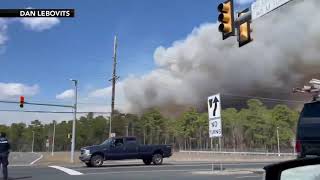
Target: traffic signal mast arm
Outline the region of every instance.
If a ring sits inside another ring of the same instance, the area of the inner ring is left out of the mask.
[[[23,108],[25,104],[34,105],[43,106],[47,106],[62,107],[74,108],[74,106],[70,105],[53,104],[39,103],[25,102],[25,100],[24,96],[20,96],[20,100],[18,102],[16,101],[6,101],[0,100],[0,103],[5,103],[16,104],[20,104],[20,107]]]
[[[50,104],[38,103],[34,103],[24,102],[24,104],[35,105],[43,106],[47,106],[62,107],[68,107],[73,108],[75,107],[71,105],[67,105],[55,104]]]

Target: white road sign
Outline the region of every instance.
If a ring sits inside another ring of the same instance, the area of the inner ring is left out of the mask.
[[[47,139],[46,142],[46,148],[49,148],[49,139]]]
[[[256,19],[264,15],[281,6],[290,1],[292,0],[258,0],[251,5],[252,16],[252,20]]]
[[[208,97],[208,107],[209,119],[214,118],[220,118],[221,116],[221,107],[220,98],[220,94],[218,94]]]
[[[222,137],[221,118],[215,118],[217,119],[212,118],[214,119],[209,119],[209,136],[210,138],[215,137]]]
[[[208,97],[208,106],[209,124],[209,137],[221,137],[222,135],[222,131],[221,126],[222,128],[221,121],[221,103],[220,94],[218,94]]]

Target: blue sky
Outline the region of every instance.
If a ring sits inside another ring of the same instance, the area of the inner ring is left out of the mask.
[[[50,1],[20,0],[0,1],[1,8],[75,8],[77,17],[60,19],[58,23],[54,23],[49,27],[43,30],[31,28],[28,24],[20,23],[16,20],[11,20],[6,23],[7,28],[4,33],[8,40],[1,45],[0,62],[1,66],[0,77],[0,83],[14,83],[25,85],[37,90],[25,99],[28,101],[57,102],[56,95],[73,87],[68,78],[74,78],[79,80],[79,91],[80,97],[85,98],[90,92],[100,88],[105,88],[111,84],[106,80],[111,78],[113,37],[116,33],[119,39],[118,60],[118,74],[123,79],[132,74],[139,76],[147,73],[155,68],[153,54],[156,48],[160,46],[169,47],[173,41],[185,38],[195,27],[207,22],[212,23],[216,22],[217,13],[216,8],[221,1],[211,0],[158,0],[112,0],[70,1],[62,0]],[[17,94],[11,96],[1,95],[0,97],[15,99]],[[247,6],[237,4],[237,9]],[[104,98],[96,102],[105,103]],[[240,1],[246,4],[248,1]]]

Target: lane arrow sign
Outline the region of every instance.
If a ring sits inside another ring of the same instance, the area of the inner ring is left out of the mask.
[[[215,105],[213,112],[213,116],[215,116],[218,104],[219,101],[217,97],[215,97],[213,102]]]

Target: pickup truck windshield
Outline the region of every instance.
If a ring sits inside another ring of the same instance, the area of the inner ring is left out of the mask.
[[[108,139],[104,141],[101,145],[106,145],[110,144],[111,140],[112,139]]]

